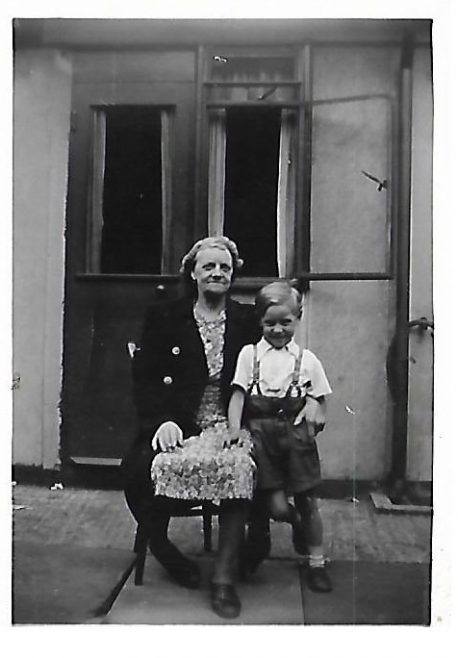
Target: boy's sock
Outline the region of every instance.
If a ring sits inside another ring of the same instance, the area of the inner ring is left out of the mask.
[[[306,572],[306,578],[308,586],[312,591],[325,593],[332,591],[332,585],[326,566],[326,559],[321,549],[320,552],[312,552],[309,555],[309,561],[308,568]]]
[[[310,568],[323,567],[325,566],[326,562],[325,556],[323,554],[319,555],[309,555],[309,566]]]

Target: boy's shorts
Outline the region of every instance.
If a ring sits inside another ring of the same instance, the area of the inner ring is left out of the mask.
[[[318,452],[315,440],[309,437],[305,421],[295,427],[291,420],[274,418],[254,418],[249,421],[249,428],[252,435],[254,446],[254,456],[258,468],[256,477],[257,489],[284,489],[293,494],[314,489],[321,481],[321,472]]]

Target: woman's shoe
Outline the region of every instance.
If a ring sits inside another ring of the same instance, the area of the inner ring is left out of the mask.
[[[230,619],[238,617],[241,611],[241,603],[234,586],[230,584],[219,584],[213,583],[210,585],[211,605],[212,609],[219,617]]]

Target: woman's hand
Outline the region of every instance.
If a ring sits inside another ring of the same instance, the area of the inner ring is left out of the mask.
[[[293,423],[295,425],[299,425],[305,419],[309,435],[313,438],[321,431],[324,429],[325,423],[325,404],[324,400],[320,401],[308,396],[306,400],[306,403],[297,415]]]
[[[152,443],[153,450],[157,445],[161,451],[170,452],[174,450],[179,446],[183,445],[183,433],[180,427],[174,421],[166,421],[160,425],[153,438]]]

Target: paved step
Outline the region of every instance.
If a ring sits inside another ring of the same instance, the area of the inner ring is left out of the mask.
[[[13,624],[81,624],[94,623],[98,614],[117,586],[133,561],[133,553],[129,551],[61,545],[43,545],[31,542],[16,542],[13,551]]]
[[[212,569],[212,560],[208,558],[199,558],[198,562],[203,576],[203,584],[200,590],[189,590],[174,584],[154,558],[148,556],[145,568],[144,585],[135,587],[132,574],[116,600],[106,619],[107,624],[203,624],[208,625],[235,624],[239,625],[260,624],[304,624],[301,588],[297,562],[288,560],[270,560],[264,564],[255,578],[249,582],[239,584],[237,588],[242,604],[242,612],[239,618],[232,620],[225,620],[212,613],[209,602],[209,582]]]
[[[328,567],[335,589],[330,593],[315,593],[310,591],[305,584],[305,570],[300,568],[304,598],[305,624],[380,624],[427,625],[429,621],[429,599],[430,579],[428,566],[420,564],[403,564],[345,561],[347,562],[334,562]]]

